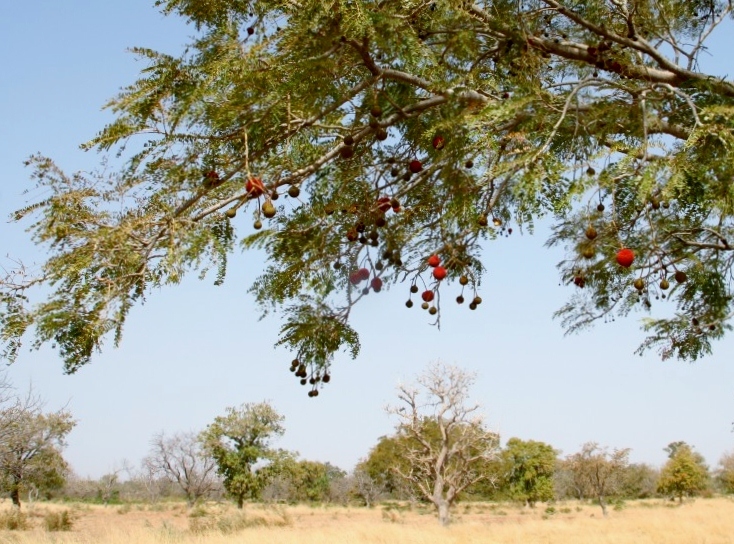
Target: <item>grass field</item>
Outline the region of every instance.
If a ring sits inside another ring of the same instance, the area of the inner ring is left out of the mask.
[[[294,543],[313,544],[332,543],[471,544],[478,543],[526,544],[531,543],[556,544],[647,544],[705,544],[734,543],[734,500],[727,498],[696,499],[680,505],[659,500],[629,502],[603,519],[599,508],[590,504],[558,503],[548,510],[546,504],[528,510],[511,504],[475,503],[460,504],[455,509],[454,523],[448,528],[441,528],[429,508],[393,504],[379,505],[372,509],[352,507],[321,506],[317,507],[249,505],[241,512],[232,506],[213,503],[189,511],[183,504],[104,506],[75,504],[69,505],[39,503],[23,506],[30,526],[27,530],[0,530],[0,543],[148,544],[152,543],[213,544],[254,543],[279,544]],[[52,515],[68,510],[74,523],[70,532],[49,532],[44,523]],[[12,510],[5,501],[0,507],[0,517]]]

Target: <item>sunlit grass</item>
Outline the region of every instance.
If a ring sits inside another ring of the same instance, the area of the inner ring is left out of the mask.
[[[734,543],[734,500],[727,498],[694,500],[680,505],[660,500],[630,502],[603,519],[599,507],[572,502],[543,505],[528,509],[512,504],[466,503],[456,506],[453,525],[441,528],[429,508],[393,503],[371,508],[324,506],[283,506],[249,505],[241,512],[229,504],[210,503],[189,511],[184,504],[110,506],[37,503],[23,508],[32,528],[24,531],[0,530],[0,543],[141,544],[165,543],[202,544],[264,543],[269,544],[375,543],[436,544],[525,544],[539,542],[553,544],[635,544],[658,543],[663,544]],[[68,511],[74,526],[70,532],[47,532],[44,522],[52,512]],[[0,511],[11,510],[6,501],[0,507]]]

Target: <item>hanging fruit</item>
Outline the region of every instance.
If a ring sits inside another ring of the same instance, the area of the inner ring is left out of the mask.
[[[421,162],[417,160],[412,160],[409,164],[409,168],[410,172],[415,173],[413,174],[421,172],[423,167]]]
[[[254,198],[261,196],[265,191],[265,187],[261,179],[254,177],[250,177],[246,183],[246,192]]]
[[[627,248],[622,248],[624,249],[619,250],[616,256],[617,263],[621,266],[627,268],[631,266],[634,260],[634,253],[631,249]]]

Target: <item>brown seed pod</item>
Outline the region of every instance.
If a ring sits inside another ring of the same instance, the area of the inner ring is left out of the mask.
[[[597,231],[593,226],[589,226],[586,230],[585,232],[585,236],[590,240],[594,240],[598,236],[598,232]]]
[[[262,207],[261,207],[263,215],[267,218],[271,218],[275,216],[276,214],[276,209],[275,207],[270,200],[267,200],[267,201],[263,203]]]

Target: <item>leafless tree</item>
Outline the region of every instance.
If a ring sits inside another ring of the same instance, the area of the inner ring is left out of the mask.
[[[183,432],[167,437],[161,432],[153,438],[150,456],[151,469],[158,471],[180,487],[186,497],[189,507],[193,506],[197,501],[208,496],[216,488],[216,465],[213,459],[205,454],[195,433],[189,432]]]
[[[398,387],[399,406],[387,407],[388,412],[398,418],[397,433],[410,439],[404,441],[406,458],[409,462],[409,470],[395,469],[402,478],[412,483],[422,496],[435,506],[440,524],[447,525],[450,521],[450,509],[460,493],[469,486],[479,481],[493,477],[486,469],[487,463],[497,458],[499,450],[499,442],[497,434],[487,430],[477,404],[468,404],[469,390],[475,380],[475,376],[455,366],[435,362],[417,379],[417,387],[402,385]]]
[[[107,506],[114,497],[119,494],[119,482],[120,484],[119,475],[125,468],[115,465],[109,470],[109,472],[103,475],[98,481],[98,495],[102,500],[104,505]]]
[[[362,499],[367,507],[371,507],[375,503],[385,496],[385,491],[383,486],[369,475],[364,469],[356,468],[351,476],[354,493]]]
[[[608,516],[606,499],[618,492],[623,482],[626,470],[629,463],[629,448],[611,450],[601,447],[595,442],[584,443],[580,452],[567,457],[566,466],[571,472],[574,480],[586,496],[597,499],[602,510],[603,516]]]

